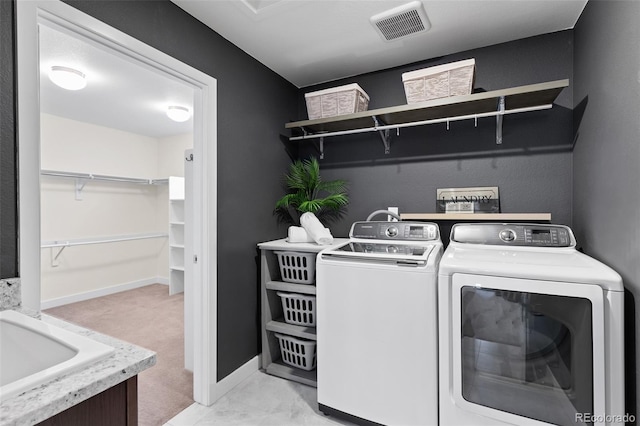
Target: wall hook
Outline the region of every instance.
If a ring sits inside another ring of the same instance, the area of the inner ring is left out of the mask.
[[[185,157],[185,161],[191,162],[192,160],[193,162],[193,153],[192,153],[190,154],[188,155],[190,156]]]

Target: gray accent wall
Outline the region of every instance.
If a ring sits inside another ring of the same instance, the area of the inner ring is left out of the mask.
[[[305,92],[357,82],[371,98],[370,109],[406,104],[401,73],[431,66],[472,58],[476,61],[475,89],[488,91],[569,78],[571,85],[562,91],[552,109],[507,116],[504,120],[502,145],[496,145],[496,118],[479,119],[477,129],[473,120],[451,122],[448,131],[444,123],[400,130],[399,136],[392,130],[391,154],[385,155],[380,137],[375,133],[324,138],[325,159],[320,161],[323,179],[347,179],[350,183],[350,206],[344,220],[331,226],[334,235],[346,236],[352,222],[365,219],[374,210],[395,206],[405,213],[436,212],[436,188],[484,186],[499,186],[501,212],[512,213],[550,212],[554,223],[571,225],[573,106],[573,31],[562,31],[456,54],[302,89],[299,94],[300,107],[297,119],[306,119]],[[303,141],[296,146],[300,157],[319,155],[313,142]]]
[[[576,138],[574,151],[573,228],[586,253],[609,265],[621,274],[626,288],[625,300],[627,411],[635,414],[638,403],[637,396],[638,371],[636,367],[638,350],[637,312],[640,293],[640,200],[638,188],[640,183],[640,41],[640,1],[595,1],[591,0],[587,5],[574,30],[576,46],[574,60],[576,72],[574,92]]]
[[[18,277],[17,212],[16,165],[15,136],[15,116],[14,51],[14,28],[13,24],[14,12],[14,3],[10,1],[0,1],[0,277],[5,278]]]

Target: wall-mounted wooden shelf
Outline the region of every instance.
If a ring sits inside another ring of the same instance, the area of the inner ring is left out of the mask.
[[[440,221],[551,221],[551,213],[402,213],[400,215],[402,220],[417,220]]]
[[[473,94],[432,100],[424,102],[383,108],[334,117],[285,123],[285,128],[293,130],[291,140],[320,139],[320,156],[323,156],[323,137],[369,132],[379,132],[385,147],[385,153],[389,152],[390,130],[406,127],[488,117],[497,116],[496,129],[496,143],[502,143],[502,116],[509,114],[527,112],[551,108],[555,100],[562,90],[570,84],[568,79],[548,82]]]

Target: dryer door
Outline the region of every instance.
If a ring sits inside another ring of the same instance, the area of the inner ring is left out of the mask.
[[[458,405],[468,410],[516,424],[523,424],[524,418],[560,425],[591,424],[595,416],[604,414],[604,311],[602,290],[600,286],[462,274],[455,274],[452,281],[453,393]]]

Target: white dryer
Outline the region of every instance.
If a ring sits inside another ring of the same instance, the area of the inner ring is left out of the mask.
[[[409,222],[357,222],[352,225],[349,243],[319,252],[316,265],[317,307],[317,383],[319,409],[327,414],[348,419],[355,423],[365,424],[437,426],[437,268],[443,249],[437,225],[431,223]]]
[[[578,424],[611,425],[624,424],[623,286],[621,278],[615,271],[576,250],[574,235],[569,227],[556,225],[483,223],[454,225],[451,232],[451,241],[441,260],[439,271],[439,391],[440,425],[537,425],[550,424],[574,426]]]

